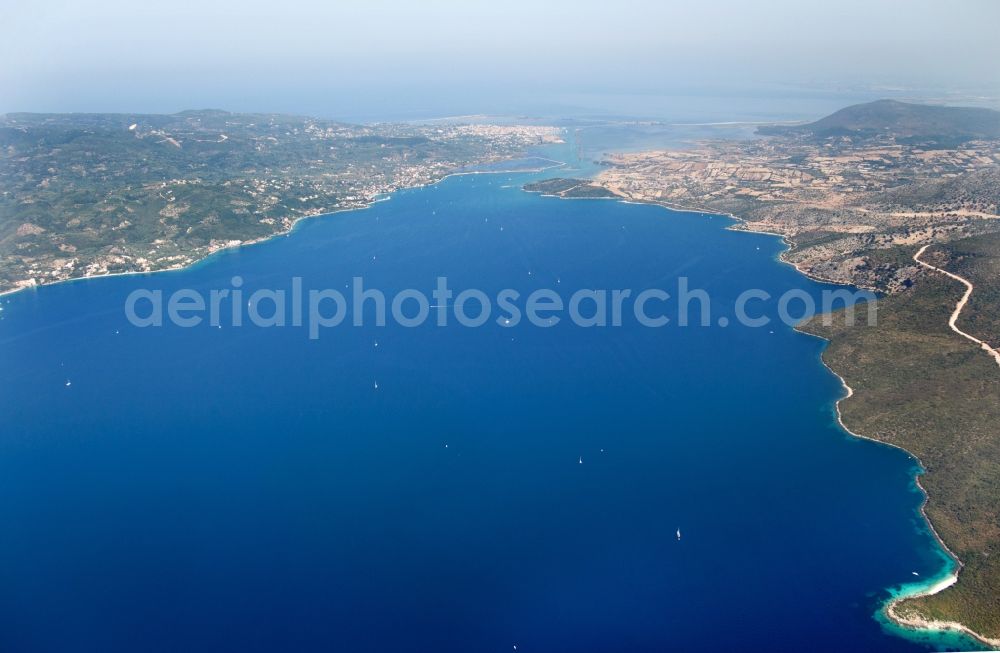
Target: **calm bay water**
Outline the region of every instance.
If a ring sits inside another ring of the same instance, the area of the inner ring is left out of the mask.
[[[305,221],[289,236],[219,255],[186,271],[66,283],[0,299],[0,651],[513,651],[848,651],[917,651],[926,645],[886,633],[872,616],[889,587],[941,572],[942,556],[919,519],[913,460],[900,451],[850,438],[836,426],[833,407],[841,385],[820,363],[821,342],[786,327],[579,328],[566,321],[551,327],[337,327],[311,342],[303,328],[133,328],[121,308],[135,288],[226,288],[240,274],[246,290],[285,287],[296,274],[310,287],[342,288],[354,275],[390,293],[412,286],[429,292],[441,274],[454,289],[515,290],[672,287],[682,274],[722,306],[751,285],[777,295],[790,288],[822,289],[774,259],[781,247],[775,238],[725,231],[728,220],[605,201],[564,201],[520,192],[530,174],[451,177],[436,186],[402,192],[370,209]]]

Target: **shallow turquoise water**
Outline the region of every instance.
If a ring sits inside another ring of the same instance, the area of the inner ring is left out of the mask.
[[[220,255],[183,272],[73,282],[3,298],[0,325],[0,649],[7,651],[511,651],[791,651],[915,651],[926,645],[885,633],[872,615],[891,586],[940,573],[943,559],[919,518],[913,460],[901,451],[850,438],[837,427],[832,409],[841,385],[819,362],[822,342],[784,327],[645,328],[627,320],[622,328],[518,327],[336,327],[310,341],[304,328],[135,328],[121,310],[133,289],[226,288],[240,274],[245,289],[284,288],[298,275],[309,288],[342,288],[356,275],[389,293],[409,287],[430,291],[440,274],[456,289],[501,290],[674,287],[681,274],[725,308],[744,289],[821,291],[821,287],[774,260],[781,247],[775,238],[726,231],[727,219],[604,201],[564,201],[520,192],[528,173],[452,177],[433,187],[405,191],[366,210],[303,221],[290,236]]]

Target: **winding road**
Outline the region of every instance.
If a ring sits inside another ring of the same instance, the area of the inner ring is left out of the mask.
[[[920,260],[920,256],[931,246],[929,244],[921,247],[919,251],[912,257],[915,262],[924,267],[943,274],[963,284],[966,289],[962,297],[958,302],[949,320],[949,327],[955,332],[967,339],[977,344],[984,350],[993,357],[1000,367],[1000,352],[985,342],[968,333],[961,330],[957,325],[957,319],[971,296],[974,289],[973,284],[967,280],[946,270],[942,269]]]

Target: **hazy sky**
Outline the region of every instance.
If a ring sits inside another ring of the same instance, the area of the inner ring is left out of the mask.
[[[975,92],[1000,88],[1000,2],[993,0],[868,0],[745,2],[730,0],[693,2],[525,1],[376,0],[343,2],[292,0],[46,1],[0,0],[0,111],[170,111],[199,107],[351,115],[455,111],[504,111],[608,93],[658,94],[749,93],[783,84],[834,90],[864,84],[914,88],[942,87]]]

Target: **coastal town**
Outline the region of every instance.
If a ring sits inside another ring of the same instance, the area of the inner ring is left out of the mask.
[[[688,148],[609,154],[602,159],[603,169],[592,180],[566,180],[565,184],[543,182],[532,189],[564,197],[616,197],[691,211],[732,214],[740,219],[734,228],[782,235],[792,246],[783,258],[813,277],[891,292],[906,288],[922,269],[911,261],[890,268],[873,264],[869,252],[1000,231],[1000,139],[975,139],[952,144],[898,139],[889,133],[870,137],[843,135],[818,139],[801,135],[705,141]]]
[[[84,114],[65,115],[13,114],[0,118],[0,216],[0,292],[82,277],[180,268],[219,250],[253,242],[288,231],[300,218],[367,206],[378,197],[402,188],[426,185],[465,168],[513,158],[531,147],[560,141],[560,130],[546,126],[444,123],[353,125],[292,116],[201,111],[167,115]]]

